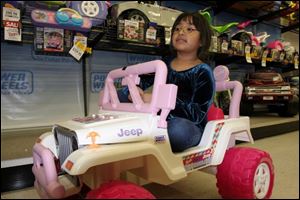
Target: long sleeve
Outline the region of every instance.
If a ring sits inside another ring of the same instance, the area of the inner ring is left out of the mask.
[[[188,70],[180,72],[176,72],[169,67],[168,80],[169,83],[175,83],[178,87],[178,91],[175,109],[171,111],[169,118],[170,117],[180,117],[188,119],[194,122],[198,126],[205,126],[206,122],[206,114],[213,100],[213,96],[215,91],[215,83],[213,73],[211,68],[206,64],[200,64]]]

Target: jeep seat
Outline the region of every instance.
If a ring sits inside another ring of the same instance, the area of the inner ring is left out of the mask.
[[[222,109],[215,106],[214,103],[210,106],[210,107],[207,114],[207,121],[217,120],[220,119],[224,119],[224,113]]]

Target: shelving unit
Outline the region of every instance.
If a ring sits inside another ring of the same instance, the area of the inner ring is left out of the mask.
[[[99,50],[120,52],[124,52],[141,54],[158,55],[163,56],[168,55],[169,51],[169,45],[160,44],[160,46],[144,43],[125,40],[120,40],[116,38],[116,29],[117,29],[116,25],[111,25],[103,24],[105,25],[94,27],[88,34],[88,46],[95,50]],[[226,53],[222,53],[210,52],[209,57],[211,61],[215,61],[217,65],[218,64],[224,64],[224,65],[232,63],[241,63],[245,64],[246,60],[245,56],[239,55],[234,55]],[[34,44],[34,26],[29,18],[27,17],[22,19],[23,32],[22,30],[22,42],[13,42],[7,41],[10,43],[18,45],[27,44]],[[283,72],[287,72],[295,69],[293,63],[289,63],[285,64],[281,62],[268,61],[266,67],[277,67],[282,68]],[[36,51],[36,54],[44,55],[67,56],[71,56],[66,52],[40,52]],[[257,66],[261,65],[261,59],[252,58],[252,63]],[[163,34],[162,30],[159,34],[159,37],[163,38]],[[1,28],[1,34],[4,35],[3,28]],[[3,40],[3,36],[0,42],[7,42]],[[161,42],[164,43],[164,41]]]

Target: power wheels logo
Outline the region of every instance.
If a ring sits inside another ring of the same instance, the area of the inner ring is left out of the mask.
[[[19,70],[1,70],[1,94],[4,95],[14,94],[23,95],[28,95],[32,93],[33,91],[33,74],[31,71]]]
[[[106,72],[91,72],[91,89],[92,93],[96,93],[100,92],[100,90],[104,88],[105,82],[105,81],[107,74]],[[121,79],[116,79],[114,83],[116,88],[117,89],[121,88]]]

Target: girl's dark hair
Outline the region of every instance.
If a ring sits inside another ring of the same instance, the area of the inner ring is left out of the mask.
[[[171,35],[171,39],[173,36],[174,30],[177,25],[183,20],[186,20],[193,24],[200,33],[200,39],[201,47],[199,47],[198,52],[198,58],[203,61],[205,61],[208,55],[208,51],[211,44],[211,40],[212,32],[210,25],[206,19],[199,13],[198,12],[192,13],[185,12],[185,13],[180,14],[175,21],[172,28]],[[172,54],[176,54],[176,51],[174,47],[173,48],[172,39],[171,41],[170,46]]]

